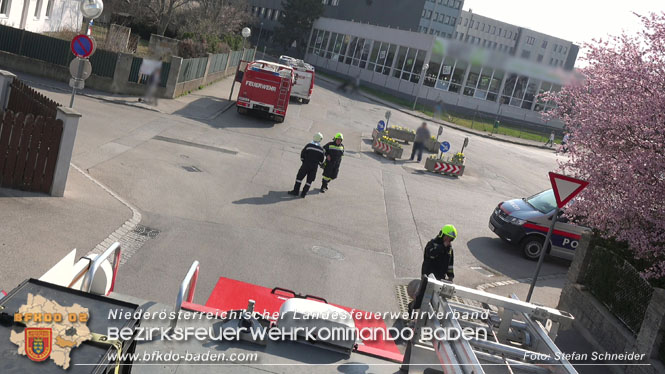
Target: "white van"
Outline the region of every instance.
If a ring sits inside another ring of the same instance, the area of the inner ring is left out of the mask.
[[[301,100],[303,104],[309,104],[313,90],[315,79],[315,70],[313,66],[306,63],[302,60],[287,56],[280,56],[279,63],[285,65],[292,67],[294,71],[295,80],[291,92],[291,97]]]

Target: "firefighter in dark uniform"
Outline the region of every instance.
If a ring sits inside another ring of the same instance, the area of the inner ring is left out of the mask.
[[[321,192],[324,193],[328,188],[329,181],[336,179],[338,175],[339,169],[344,153],[344,147],[342,143],[343,139],[343,135],[341,133],[337,133],[331,142],[328,143],[323,147],[326,153],[326,160],[323,166],[324,170],[322,180],[323,178]]]
[[[454,278],[454,270],[453,266],[454,260],[454,254],[452,246],[452,242],[457,236],[457,229],[452,225],[445,225],[437,236],[428,242],[424,251],[424,260],[421,269],[421,275],[427,276],[433,274],[437,280],[447,280],[452,282]],[[420,309],[422,301],[425,291],[426,285],[421,282],[414,301],[409,304],[409,314],[414,309]]]
[[[304,199],[309,190],[313,181],[315,180],[318,168],[323,162],[325,158],[325,152],[320,143],[323,138],[321,132],[314,135],[312,142],[307,144],[301,151],[301,158],[302,164],[297,174],[295,185],[293,190],[288,192],[291,195],[298,196],[303,179],[303,178],[308,177],[300,195]]]

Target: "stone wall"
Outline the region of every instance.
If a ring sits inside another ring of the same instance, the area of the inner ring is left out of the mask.
[[[583,235],[568,273],[568,277],[560,298],[558,309],[565,310],[571,313],[575,318],[574,327],[593,344],[597,352],[602,353],[606,352],[615,353],[634,352],[640,354],[645,354],[645,360],[636,363],[646,363],[651,365],[639,366],[605,366],[614,373],[641,374],[648,374],[665,373],[665,365],[656,359],[665,334],[665,290],[657,288],[653,292],[642,323],[638,333],[634,334],[588,291],[583,283],[589,263],[594,254],[594,250],[589,245],[591,233],[587,232]]]

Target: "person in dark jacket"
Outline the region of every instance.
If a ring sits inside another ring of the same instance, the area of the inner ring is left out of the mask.
[[[323,162],[325,158],[325,152],[320,143],[323,138],[321,132],[314,135],[312,142],[307,144],[301,151],[301,158],[302,164],[297,174],[294,189],[288,192],[291,195],[298,196],[303,179],[303,178],[307,177],[306,182],[299,197],[305,198],[307,193],[309,190],[313,181],[315,180],[318,168]]]
[[[454,278],[454,254],[452,246],[452,242],[457,236],[457,229],[452,225],[445,225],[434,239],[430,240],[425,247],[424,254],[424,260],[421,269],[421,275],[427,276],[433,274],[437,280],[447,280],[452,282]],[[409,314],[414,309],[420,309],[426,286],[421,282],[414,301],[409,304]]]
[[[331,142],[328,143],[323,147],[326,154],[326,160],[323,166],[324,170],[322,180],[321,192],[324,193],[328,188],[329,182],[337,178],[342,158],[344,154],[344,147],[342,143],[343,139],[343,134],[337,133]]]

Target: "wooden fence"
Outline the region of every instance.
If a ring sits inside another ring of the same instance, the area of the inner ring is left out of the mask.
[[[29,113],[38,116],[43,116],[49,118],[56,118],[58,104],[54,101],[39,93],[18,79],[14,79],[10,86],[11,88],[8,102],[7,109],[16,112]]]
[[[36,192],[50,193],[54,175],[63,129],[63,122],[52,117],[36,116],[32,114],[16,113],[10,110],[6,110],[0,123],[0,186],[10,188]]]

